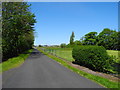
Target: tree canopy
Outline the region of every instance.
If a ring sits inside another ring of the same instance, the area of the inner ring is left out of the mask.
[[[90,32],[84,36],[83,45],[95,45],[96,43],[97,32]]]
[[[106,29],[102,29],[104,30],[97,35],[97,32],[90,32],[82,37],[81,40],[82,44],[85,45],[95,45],[102,46],[109,50],[118,50],[118,48],[120,45],[118,44],[119,42],[119,32],[118,32],[114,30],[110,30],[109,28],[104,28]]]
[[[96,43],[100,46],[103,46],[107,49],[115,50],[118,49],[118,39],[119,41],[118,36],[118,32],[114,30],[111,30],[107,28],[105,28],[102,32],[101,31],[97,37],[98,42]]]
[[[36,21],[35,18],[34,20],[35,15],[31,13],[29,7],[31,6],[29,5],[25,2],[3,2],[2,5],[2,42],[3,56],[3,60],[17,55],[31,48],[32,48],[32,46],[34,42],[34,31],[33,26]]]

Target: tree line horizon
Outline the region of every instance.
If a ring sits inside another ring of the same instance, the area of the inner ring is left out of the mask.
[[[74,42],[75,35],[73,31],[72,32],[71,37],[70,35],[70,40],[68,44],[64,43],[62,43],[59,45],[52,45],[50,46],[55,46],[59,47],[60,46],[62,48],[70,48],[71,46],[71,48],[75,46],[76,45],[93,45],[102,46],[106,49],[111,50],[120,50],[119,48],[120,46],[119,42],[120,43],[119,41],[120,37],[120,32],[115,30],[112,30],[108,28],[104,28],[99,34],[96,32],[90,32],[81,37],[80,40],[75,40]],[[42,45],[39,45],[39,47],[42,47]],[[49,45],[44,45],[46,47]]]

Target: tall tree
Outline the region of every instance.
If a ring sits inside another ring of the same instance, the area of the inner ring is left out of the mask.
[[[75,36],[73,31],[72,34],[70,37],[70,45],[73,45],[74,43],[74,38]]]
[[[84,36],[83,39],[84,39],[83,42],[84,45],[96,45],[96,42],[97,32],[90,32]]]
[[[2,43],[3,55],[3,59],[5,59],[18,55],[18,54],[23,52],[31,48],[34,40],[34,33],[33,35],[34,31],[33,26],[36,21],[35,22],[34,16],[35,18],[34,14],[31,13],[29,9],[30,5],[29,5],[25,2],[3,2],[2,5]]]

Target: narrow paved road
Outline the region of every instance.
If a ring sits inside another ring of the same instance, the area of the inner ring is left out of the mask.
[[[2,83],[3,88],[103,88],[103,87],[90,80],[87,79],[75,73],[64,67],[55,61],[49,58],[41,53],[37,50],[35,49],[29,57],[25,62],[24,64],[17,68],[13,69],[10,70],[3,73],[3,85]]]

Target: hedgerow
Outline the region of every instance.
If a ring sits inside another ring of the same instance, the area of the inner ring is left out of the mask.
[[[113,60],[107,53],[105,48],[101,46],[76,46],[73,48],[72,55],[75,60],[75,62],[79,64],[87,67],[91,69],[103,72],[109,72],[109,69],[110,71],[112,67],[111,65],[113,64]]]

